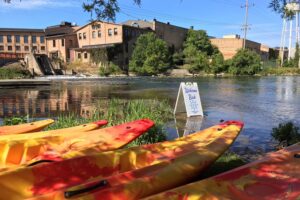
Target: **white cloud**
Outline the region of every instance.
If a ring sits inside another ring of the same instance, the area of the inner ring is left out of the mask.
[[[82,3],[82,1],[78,0],[20,0],[22,1],[16,0],[11,0],[13,1],[9,4],[5,3],[1,0],[0,3],[0,9],[18,9],[27,10],[44,8],[51,7],[51,8],[60,7],[60,8],[65,7],[80,7]]]

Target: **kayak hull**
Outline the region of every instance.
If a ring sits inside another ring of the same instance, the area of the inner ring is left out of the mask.
[[[169,141],[155,144],[147,145],[114,151],[99,153],[91,155],[78,157],[62,161],[20,169],[11,172],[0,174],[0,191],[2,198],[9,197],[12,199],[22,199],[54,192],[72,186],[77,185],[96,178],[106,177],[156,164],[171,160],[181,155],[189,153],[198,148],[205,146],[220,135],[220,129],[226,130],[227,125],[220,124],[194,134],[173,141]],[[8,181],[14,187],[12,188],[7,186]],[[17,187],[18,193],[14,192]],[[71,154],[69,154],[67,158],[70,158]],[[72,154],[77,156],[82,154]]]
[[[193,183],[147,198],[147,200],[165,199],[171,200],[180,199],[192,200],[197,199],[211,200],[226,199],[239,199],[252,200],[256,199],[265,200],[276,199],[295,200],[300,198],[300,143],[274,153],[270,153],[266,157],[254,162],[230,171],[221,174],[214,177]]]
[[[73,198],[71,199],[137,199],[169,189],[188,182],[212,164],[235,140],[242,128],[242,123],[232,123],[230,124],[223,124],[216,129],[217,135],[216,137],[205,145],[198,145],[191,142],[185,146],[178,146],[175,150],[177,149],[179,153],[164,160],[159,163],[139,169],[129,171],[111,176],[104,179],[99,177],[85,183],[66,190],[58,191],[41,196],[34,197],[33,199],[65,199],[65,195]],[[82,193],[77,191],[85,191]],[[180,151],[184,148],[183,152]],[[77,194],[74,197],[73,194]]]
[[[47,126],[55,122],[51,119],[45,119],[47,120],[42,120],[34,122],[17,125],[9,126],[0,126],[0,136],[5,135],[15,134],[19,134],[35,132],[41,131],[43,129]]]

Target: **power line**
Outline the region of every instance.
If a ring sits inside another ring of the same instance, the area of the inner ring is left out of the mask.
[[[246,4],[243,6],[242,7],[243,9],[244,7],[246,11],[245,18],[245,22],[243,26],[242,30],[244,30],[244,37],[243,44],[243,48],[244,50],[246,46],[247,32],[248,31],[250,27],[249,28],[248,20],[249,8],[250,6],[254,6],[254,4],[250,5],[249,6],[249,2],[250,1],[246,0]]]

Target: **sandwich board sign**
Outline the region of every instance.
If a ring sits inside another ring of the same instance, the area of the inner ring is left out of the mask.
[[[203,111],[199,92],[197,83],[187,83],[181,82],[178,93],[175,107],[174,112],[174,114],[182,112],[186,112],[187,113],[187,117],[198,116],[203,116]]]

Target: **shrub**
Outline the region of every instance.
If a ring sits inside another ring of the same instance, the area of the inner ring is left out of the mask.
[[[4,68],[0,68],[0,79],[16,79],[27,78],[31,77],[31,76],[29,72],[29,71],[21,69],[16,69]]]
[[[228,72],[234,75],[253,75],[261,71],[261,58],[256,52],[246,49],[242,49],[237,52],[237,54],[232,58],[231,63],[231,65],[228,70]]]
[[[121,74],[122,72],[122,71],[119,66],[115,65],[115,64],[111,62],[106,66],[101,66],[99,69],[99,75],[102,76],[108,76],[112,74],[117,75],[117,74]]]
[[[160,73],[164,72],[170,67],[170,62],[169,49],[166,42],[160,39],[153,33],[148,33],[142,35],[138,37],[129,65],[129,70],[136,73],[140,75],[156,75]]]
[[[272,137],[277,141],[278,141],[281,146],[287,146],[300,142],[300,134],[299,130],[300,128],[294,125],[293,122],[288,122],[286,123],[280,123],[279,126],[272,129]]]

